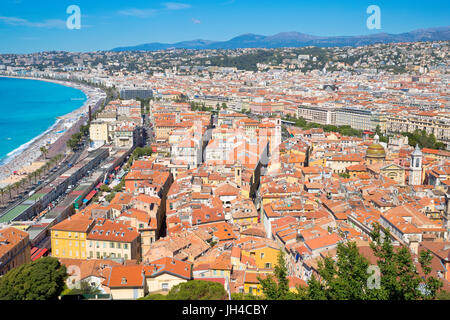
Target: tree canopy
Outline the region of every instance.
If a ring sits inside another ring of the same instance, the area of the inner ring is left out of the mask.
[[[61,264],[56,258],[48,257],[44,257],[32,262],[24,264],[10,271],[0,279],[0,300],[48,300],[57,299],[60,294],[64,290],[65,282],[67,275],[65,266]]]
[[[424,130],[416,130],[412,133],[408,132],[403,132],[402,135],[408,137],[408,144],[412,146],[416,146],[417,144],[422,148],[428,148],[445,150],[446,148],[445,144],[441,142],[437,142],[436,138],[433,133],[429,134],[426,134],[428,133]]]
[[[289,291],[287,283],[287,271],[284,259],[280,254],[275,271],[275,278],[269,277],[260,281],[265,299],[274,299],[330,300],[418,300],[445,299],[446,295],[440,291],[443,285],[439,279],[431,275],[431,266],[432,254],[428,251],[423,250],[419,252],[416,264],[408,247],[404,246],[394,247],[388,230],[381,231],[381,227],[377,224],[373,224],[372,241],[369,246],[377,260],[376,265],[370,265],[368,259],[362,255],[354,242],[338,243],[336,259],[329,257],[322,258],[318,263],[318,279],[313,275],[308,281],[308,287],[297,287],[295,292]]]
[[[294,122],[294,125],[303,129],[322,128],[326,132],[335,132],[339,133],[344,136],[351,136],[362,137],[363,131],[355,129],[348,125],[339,126],[333,125],[324,125],[317,123],[307,121],[302,117],[297,118],[296,116],[292,117],[293,116],[287,116],[282,119],[284,120]]]
[[[215,282],[200,280],[192,280],[177,285],[172,288],[167,296],[167,300],[223,300],[227,299],[227,293],[224,288],[222,284]]]
[[[228,295],[224,288],[222,284],[215,282],[200,280],[193,280],[181,283],[173,287],[166,296],[159,294],[152,294],[145,297],[140,300],[224,300],[228,299]]]

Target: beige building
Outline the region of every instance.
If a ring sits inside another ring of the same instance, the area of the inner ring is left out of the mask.
[[[117,258],[126,260],[135,259],[140,259],[141,255],[141,242],[139,232],[124,221],[116,220],[114,221],[102,219],[97,219],[96,224],[88,234],[87,236],[86,243],[87,257],[91,259],[112,258]]]
[[[389,115],[386,120],[386,129],[387,133],[398,133],[407,132],[411,133],[417,130],[425,130],[427,134],[434,134],[438,142],[449,143],[450,141],[450,121],[447,119],[437,115],[420,116],[418,115]]]
[[[189,281],[192,277],[192,263],[187,262],[167,257],[153,261],[148,265],[144,266],[146,285],[149,293],[162,292],[168,292],[175,286],[181,283]]]
[[[167,257],[153,261],[150,264],[140,265],[116,266],[111,268],[111,271],[102,284],[105,290],[111,294],[114,300],[124,300],[137,299],[145,296],[150,293],[160,293],[165,294],[175,286],[181,283],[186,282],[192,279],[192,265],[191,263]]]
[[[380,169],[380,174],[381,174],[390,178],[400,184],[405,184],[405,170],[406,169],[401,166],[394,163],[393,163],[385,165],[381,168]]]
[[[110,141],[109,134],[109,126],[107,122],[102,122],[94,121],[90,124],[89,131],[90,135],[90,139],[95,142],[104,142],[106,143]]]
[[[29,240],[29,236],[27,232],[17,229],[13,227],[8,227],[8,228],[0,230],[0,276],[4,275],[9,271],[23,264],[27,263],[31,261],[31,249]]]
[[[109,291],[114,301],[115,300],[130,300],[144,297],[148,293],[143,268],[141,265],[134,265],[132,266],[120,266],[112,267],[109,276],[104,280],[102,284],[107,289],[104,291]]]
[[[302,106],[297,107],[297,116],[298,118],[302,117],[306,120],[324,125],[331,124],[336,124],[336,112],[334,108],[321,107],[315,106]]]

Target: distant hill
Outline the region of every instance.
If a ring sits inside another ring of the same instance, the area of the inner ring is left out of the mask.
[[[343,46],[359,46],[380,43],[410,42],[425,41],[441,41],[450,40],[450,26],[433,28],[420,29],[405,33],[397,34],[379,33],[370,35],[352,36],[345,36],[323,37],[310,35],[297,32],[283,32],[271,36],[267,36],[252,34],[244,34],[231,39],[227,41],[217,41],[203,40],[199,39],[190,41],[185,41],[172,44],[158,43],[149,43],[135,46],[114,48],[112,51],[151,51],[175,48],[180,49],[226,49],[249,48],[269,48],[292,47],[317,46],[320,47]]]

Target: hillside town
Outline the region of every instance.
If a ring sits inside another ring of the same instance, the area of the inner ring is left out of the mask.
[[[38,191],[25,197],[23,203],[0,212],[0,276],[25,263],[48,255],[58,259],[75,281],[86,281],[108,299],[139,299],[155,293],[166,294],[176,285],[192,280],[205,280],[220,283],[228,294],[264,295],[260,280],[274,274],[281,252],[287,269],[290,289],[307,286],[310,279],[319,275],[319,261],[326,257],[336,258],[338,244],[355,242],[360,253],[373,263],[377,260],[370,248],[375,224],[379,224],[395,246],[407,246],[417,265],[421,250],[431,251],[431,274],[442,281],[444,291],[450,291],[450,148],[449,41],[395,44],[380,44],[362,47],[211,50],[170,50],[151,52],[42,53],[26,55],[0,55],[0,74],[71,81],[113,92],[99,109],[87,119],[86,144],[75,146],[70,152],[80,153],[75,162],[61,164],[57,175]],[[259,55],[262,59],[249,68],[240,66],[248,55]],[[222,56],[232,57],[238,67],[220,61]]]

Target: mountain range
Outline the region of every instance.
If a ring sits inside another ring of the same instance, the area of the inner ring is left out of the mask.
[[[198,39],[196,40],[179,42],[171,44],[161,43],[156,42],[143,44],[135,46],[113,48],[112,51],[152,51],[170,49],[227,49],[250,48],[269,48],[292,47],[317,46],[320,47],[358,46],[369,45],[378,43],[414,42],[421,41],[441,41],[450,40],[450,26],[443,27],[420,29],[405,33],[398,34],[380,33],[370,35],[350,36],[333,36],[329,37],[317,36],[296,32],[284,32],[269,36],[253,34],[244,34],[231,39],[227,41],[215,41]]]

